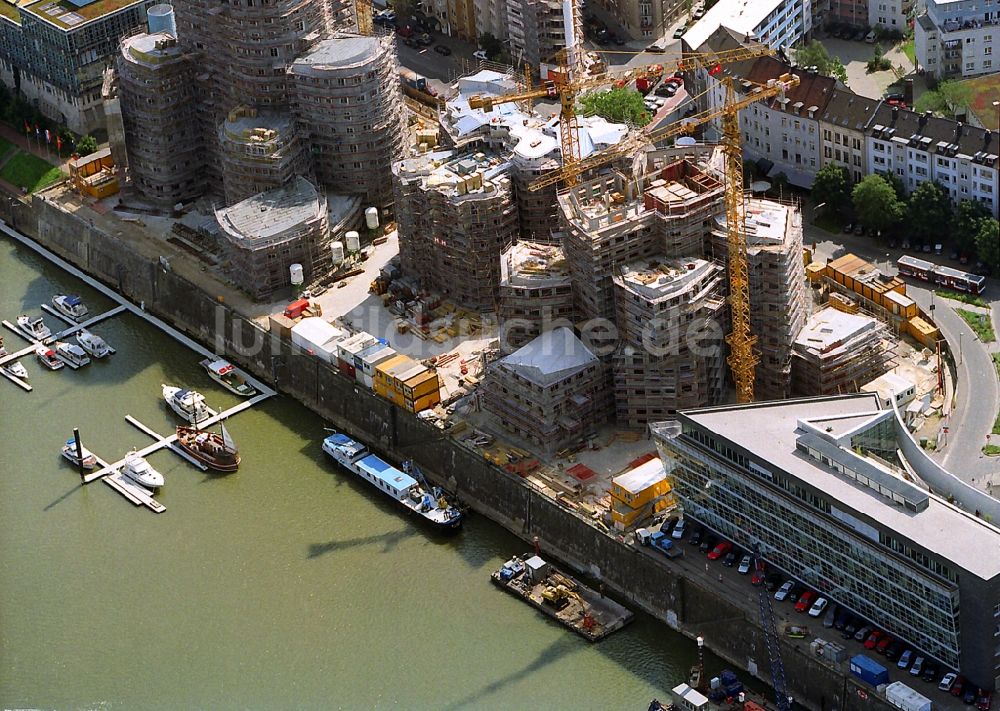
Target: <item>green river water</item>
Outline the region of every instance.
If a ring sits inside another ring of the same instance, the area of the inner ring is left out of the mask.
[[[88,448],[110,461],[151,441],[123,419],[128,413],[165,435],[177,424],[160,399],[160,383],[186,384],[205,393],[212,407],[231,407],[237,399],[211,382],[198,365],[199,356],[136,317],[124,314],[94,327],[119,353],[78,371],[45,372],[33,356],[23,359],[35,390],[29,394],[0,379],[0,709],[641,709],[683,678],[695,655],[694,645],[648,616],[593,646],[490,585],[489,572],[526,545],[494,523],[473,514],[457,537],[437,537],[396,512],[391,503],[325,460],[320,448],[325,423],[288,397],[277,397],[234,417],[227,425],[244,458],[238,474],[207,476],[165,450],[149,457],[167,481],[157,498],[168,508],[162,515],[134,506],[101,482],[81,486],[75,470],[59,456],[59,447],[78,425]],[[0,238],[0,318],[12,321],[21,311],[40,315],[39,306],[57,292],[81,293],[93,315],[112,305],[83,284],[7,238]],[[6,331],[8,349],[21,349],[26,342]]]

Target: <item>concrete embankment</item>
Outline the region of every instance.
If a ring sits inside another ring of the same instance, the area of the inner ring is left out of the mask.
[[[598,581],[633,607],[642,609],[689,637],[704,636],[707,646],[726,660],[770,683],[770,671],[764,640],[754,606],[731,602],[706,580],[684,575],[676,564],[626,544],[583,517],[527,486],[524,480],[497,467],[438,430],[346,378],[333,367],[267,333],[154,260],[141,255],[126,242],[36,196],[31,204],[0,204],[0,217],[23,233],[184,332],[233,360],[326,419],[398,460],[414,459],[427,475],[454,490],[472,508],[530,542],[537,535],[544,551]],[[891,709],[872,692],[862,699],[844,664],[834,665],[809,654],[808,648],[783,640],[781,646],[790,692],[812,709]]]

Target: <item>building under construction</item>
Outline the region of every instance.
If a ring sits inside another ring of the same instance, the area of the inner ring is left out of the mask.
[[[803,254],[802,218],[798,206],[765,199],[752,198],[747,201],[745,211],[747,253],[750,293],[751,327],[757,338],[756,346],[760,353],[760,361],[756,367],[754,392],[757,400],[785,399],[790,396],[792,344],[805,323],[808,309]],[[728,252],[726,220],[724,213],[716,220],[706,252],[708,256],[724,264],[728,261]]]
[[[323,193],[303,177],[296,177],[284,185],[255,195],[233,205],[216,211],[215,218],[221,233],[228,244],[233,276],[239,286],[257,300],[265,299],[289,284],[289,271],[292,264],[302,264],[306,283],[319,272],[327,270],[330,263],[330,233],[327,201]]]
[[[506,250],[501,257],[498,317],[500,328],[500,343],[502,352],[509,353],[523,346],[546,330],[561,326],[572,326],[575,321],[571,280],[561,248],[555,245],[527,242],[519,242]]]
[[[723,271],[720,265],[693,257],[671,259],[655,258],[631,263],[618,268],[614,277],[617,325],[620,343],[612,359],[617,424],[627,427],[644,427],[648,422],[661,420],[684,408],[721,402],[725,391],[725,344],[723,339],[725,315]]]
[[[822,396],[858,392],[861,387],[889,370],[893,342],[884,324],[869,316],[847,313],[828,306],[810,318],[794,343],[792,353],[792,391],[795,396]]]
[[[521,348],[489,366],[484,384],[484,408],[499,420],[502,427],[551,454],[569,445],[579,443],[610,417],[611,408],[603,363],[567,328],[557,328],[545,332]]]
[[[422,289],[435,292],[466,308],[488,311],[496,311],[500,285],[500,257],[517,239],[517,211],[506,162],[494,154],[482,152],[459,154],[452,151],[438,151],[399,162],[392,169],[400,239],[400,264],[405,275],[416,279]]]
[[[218,145],[220,149],[224,189],[226,204],[232,205],[256,194],[283,186],[296,176],[309,176],[310,166],[308,155],[295,129],[294,122],[288,114],[260,110],[249,106],[241,106],[232,110],[218,128]]]

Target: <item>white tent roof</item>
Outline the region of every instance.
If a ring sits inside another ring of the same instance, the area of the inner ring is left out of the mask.
[[[524,378],[541,385],[549,385],[567,377],[598,360],[568,328],[561,327],[543,333],[518,350],[499,361],[508,369],[516,371]]]

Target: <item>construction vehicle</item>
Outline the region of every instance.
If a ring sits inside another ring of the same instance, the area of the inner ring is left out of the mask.
[[[549,585],[544,588],[541,593],[543,599],[557,609],[561,609],[567,605],[571,599],[580,600],[579,596],[570,590],[564,585]]]
[[[759,357],[755,350],[756,337],[752,333],[750,321],[749,284],[745,230],[745,203],[739,111],[752,104],[782,95],[799,84],[798,75],[784,74],[762,85],[744,81],[749,88],[745,96],[737,97],[732,77],[724,77],[721,81],[726,92],[722,108],[697,113],[665,128],[626,137],[616,145],[576,162],[564,166],[531,184],[528,189],[535,190],[572,177],[620,158],[630,158],[656,142],[691,133],[698,126],[717,119],[722,122],[726,181],[725,197],[727,224],[729,299],[733,329],[725,339],[730,346],[729,364],[737,391],[737,403],[753,402],[755,370]],[[715,64],[709,74],[716,73],[722,64]]]

